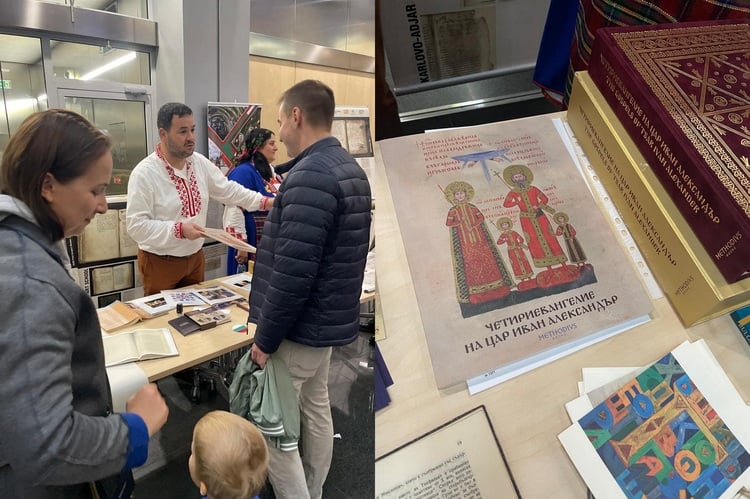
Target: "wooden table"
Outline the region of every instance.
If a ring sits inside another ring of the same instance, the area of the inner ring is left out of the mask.
[[[379,161],[375,192],[378,199],[377,227],[378,253],[376,268],[379,313],[376,319],[380,349],[395,383],[387,390],[392,400],[391,405],[375,413],[376,457],[387,453],[479,405],[485,405],[522,497],[527,498],[547,497],[580,499],[586,496],[586,487],[556,436],[571,424],[564,407],[565,403],[578,395],[576,382],[580,380],[582,367],[614,366],[641,366],[655,361],[684,341],[704,338],[738,390],[746,401],[750,400],[750,348],[727,316],[687,329],[683,327],[665,298],[654,300],[653,321],[472,396],[462,384],[442,392],[436,388],[424,333],[390,193],[385,185],[385,174]]]
[[[248,316],[248,312],[234,305],[229,308],[231,312],[231,320],[214,328],[193,333],[187,336],[183,336],[168,325],[168,321],[178,315],[173,311],[155,318],[140,322],[130,327],[121,329],[125,331],[141,328],[156,328],[165,327],[169,329],[174,339],[179,352],[178,356],[142,361],[138,361],[138,366],[144,371],[151,382],[200,364],[237,349],[250,345],[254,336],[255,324],[248,324],[248,334],[232,332],[232,326],[246,323]],[[365,303],[375,299],[375,293],[363,293],[360,299],[360,303]],[[209,281],[193,287],[203,287],[220,284],[221,278]],[[247,297],[249,293],[244,290],[233,288],[235,292]]]
[[[221,355],[251,344],[254,336],[255,324],[249,324],[247,334],[231,331],[234,325],[246,323],[249,313],[233,304],[227,309],[231,311],[231,320],[216,327],[184,336],[169,325],[168,321],[177,316],[175,310],[163,315],[137,323],[120,331],[125,331],[142,328],[159,328],[163,327],[169,329],[179,352],[178,356],[147,360],[137,362],[138,366],[146,373],[148,380],[152,382],[215,358]],[[221,278],[206,282],[190,288],[206,287],[213,285],[221,285]],[[249,292],[232,286],[233,291],[247,298]],[[189,310],[195,307],[185,307]],[[112,334],[118,334],[119,330]]]

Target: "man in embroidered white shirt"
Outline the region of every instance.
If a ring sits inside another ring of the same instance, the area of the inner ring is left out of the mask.
[[[126,223],[128,233],[138,244],[138,266],[142,276],[145,296],[164,290],[191,285],[204,281],[204,258],[202,248],[204,240],[200,232],[205,227],[209,198],[230,205],[238,205],[248,211],[269,210],[274,200],[227,179],[216,165],[195,150],[195,122],[192,111],[187,105],[179,103],[167,103],[160,108],[157,118],[159,140],[154,152],[138,163],[130,175],[127,194]]]

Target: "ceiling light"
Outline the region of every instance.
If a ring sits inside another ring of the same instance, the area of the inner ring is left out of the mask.
[[[78,79],[80,80],[90,80],[104,73],[122,65],[136,58],[137,53],[133,52],[128,52],[127,54],[116,59],[104,65],[85,74]]]

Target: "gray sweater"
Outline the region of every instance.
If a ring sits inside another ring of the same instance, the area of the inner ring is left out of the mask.
[[[128,453],[129,431],[125,420],[111,412],[111,399],[104,363],[100,329],[93,301],[71,278],[63,263],[66,259],[61,245],[50,243],[34,223],[28,208],[19,200],[0,194],[0,345],[3,377],[0,390],[0,498],[43,498],[82,497],[82,486],[75,485],[116,474],[124,467]],[[12,214],[32,235],[26,235],[9,228],[7,223]]]

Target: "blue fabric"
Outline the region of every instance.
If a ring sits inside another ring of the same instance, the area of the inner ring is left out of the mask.
[[[381,409],[389,405],[391,400],[389,395],[387,392],[387,388],[393,384],[393,380],[380,351],[376,342],[373,348],[374,354],[374,375],[374,407],[376,411]]]
[[[741,308],[730,313],[730,316],[733,320],[740,332],[748,343],[750,345],[750,306],[746,306]]]
[[[260,174],[250,161],[238,165],[229,172],[227,178],[240,184],[249,189],[260,193],[267,197],[273,197],[274,195],[267,191],[266,184]],[[267,213],[265,212],[248,212],[243,210],[248,244],[253,246],[257,246],[257,234],[254,213]],[[232,275],[237,273],[236,250],[233,248],[228,248],[227,253],[227,275]]]
[[[573,40],[578,9],[578,0],[551,0],[539,50],[533,79],[534,83],[546,91],[553,91],[559,93],[561,97],[565,92],[566,83],[570,61],[571,45]],[[546,94],[561,105],[560,99]]]
[[[146,462],[148,455],[148,450],[149,438],[148,429],[144,421],[139,415],[132,413],[121,413],[120,415],[127,425],[129,429],[129,435],[128,454],[124,469],[131,469],[142,465]]]

